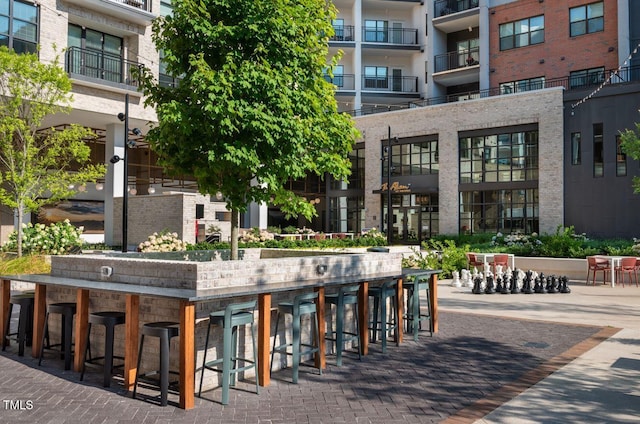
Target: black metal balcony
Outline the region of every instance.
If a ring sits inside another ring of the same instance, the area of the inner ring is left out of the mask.
[[[633,66],[612,70],[606,70],[596,78],[588,79],[581,79],[581,77],[571,76],[546,80],[528,86],[529,90],[516,90],[516,92],[527,91],[533,91],[541,89],[556,87],[564,87],[566,91],[591,90],[597,89],[602,84],[605,86],[610,85],[631,83],[632,82],[640,82],[640,66]],[[360,116],[398,110],[408,109],[469,100],[499,96],[513,93],[513,91],[506,91],[502,88],[498,87],[488,89],[463,92],[429,98],[422,100],[386,105],[377,105],[373,107],[368,106],[363,108],[346,112],[354,116]]]
[[[353,42],[355,38],[354,39],[355,33],[355,27],[350,25],[345,26],[334,26],[334,36],[330,37],[329,41],[342,42]]]
[[[114,3],[119,3],[128,5],[148,12],[151,12],[151,5],[152,1],[150,0],[108,0]]]
[[[479,7],[479,0],[436,0],[434,7],[435,13],[435,17],[439,17]]]
[[[435,73],[457,69],[480,64],[479,63],[479,48],[474,48],[461,52],[455,51],[435,56]]]
[[[102,80],[114,83],[132,86],[138,86],[138,82],[134,77],[132,71],[144,65],[135,62],[123,59],[122,57],[97,50],[83,49],[76,47],[69,47],[65,53],[66,65],[66,70],[71,76],[77,75],[93,79]]]
[[[392,76],[382,77],[363,75],[362,78],[362,90],[371,91],[402,93],[418,93],[418,78],[414,76]]]
[[[418,45],[418,33],[417,29],[409,28],[388,28],[384,30],[380,30],[368,28],[363,28],[363,41],[369,43],[377,43],[399,45]]]
[[[337,91],[346,90],[355,90],[355,74],[343,74],[341,75],[334,75],[332,79],[328,74],[324,76],[325,80],[335,85]]]

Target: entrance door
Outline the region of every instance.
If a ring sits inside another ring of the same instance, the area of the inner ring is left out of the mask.
[[[409,195],[392,195],[392,217],[391,225],[392,243],[412,245],[413,244],[419,244],[432,237],[439,234],[438,199],[437,194],[413,194]],[[386,220],[386,210],[383,215]]]

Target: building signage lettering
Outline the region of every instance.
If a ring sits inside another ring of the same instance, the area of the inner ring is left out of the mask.
[[[410,188],[408,185],[404,185],[397,182],[395,182],[391,184],[390,191],[396,193],[410,193]],[[388,190],[388,184],[386,183],[382,183],[380,191],[384,192]]]

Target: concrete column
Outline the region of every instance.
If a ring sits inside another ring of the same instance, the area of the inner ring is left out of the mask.
[[[245,227],[251,228],[256,227],[262,229],[266,229],[268,222],[268,207],[266,203],[260,203],[252,202],[249,206],[247,212],[245,216]]]
[[[116,155],[123,159],[124,153],[124,125],[120,124],[108,124],[106,128],[105,157],[106,171],[104,189],[104,222],[105,244],[112,245],[116,242],[120,243],[122,239],[121,230],[122,225],[118,222],[115,226],[118,230],[118,235],[114,234],[114,202],[114,198],[123,196],[124,184],[124,162],[122,159],[118,162],[113,164],[109,161]],[[122,216],[121,211],[118,216]]]
[[[353,8],[355,50],[354,51],[354,79],[355,89],[354,110],[358,110],[362,108],[362,98],[361,94],[362,86],[362,75],[364,71],[362,64],[362,28],[363,24],[362,17],[362,0],[355,0]]]

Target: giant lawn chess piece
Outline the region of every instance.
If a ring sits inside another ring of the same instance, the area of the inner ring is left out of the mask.
[[[562,276],[561,279],[561,287],[559,291],[562,293],[570,293],[571,291],[569,287],[568,286],[568,277],[566,276]]]
[[[510,289],[510,293],[513,294],[517,294],[521,292],[519,286],[519,281],[521,281],[521,279],[520,270],[515,270],[513,271],[512,276]]]
[[[500,292],[502,294],[510,294],[510,273],[505,273],[503,276],[503,284],[502,288]]]
[[[487,281],[485,289],[485,294],[494,294],[496,291],[494,285],[493,278],[493,274],[492,276],[490,272],[489,275],[487,277]]]
[[[501,273],[500,275],[499,273],[496,279],[496,292],[498,293],[502,293],[503,289],[502,283],[503,281]]]
[[[455,287],[459,287],[458,288],[462,286],[460,279],[459,272],[457,271],[453,271],[452,273],[453,279],[451,285],[451,286]]]
[[[536,287],[538,288],[534,288],[535,293],[539,293],[543,294],[546,293],[545,288],[546,282],[547,284],[546,278],[544,275],[544,273],[540,273],[538,278],[536,280]]]
[[[477,274],[474,279],[474,286],[472,290],[473,295],[474,294],[481,294],[483,293],[482,286],[482,282],[483,282],[481,274]]]
[[[549,293],[557,293],[557,279],[555,275],[551,275],[549,278],[550,282],[548,286],[547,291]]]
[[[526,294],[533,294],[534,292],[531,286],[531,284],[533,273],[530,269],[526,273],[526,278],[525,278],[523,287],[522,292]]]

